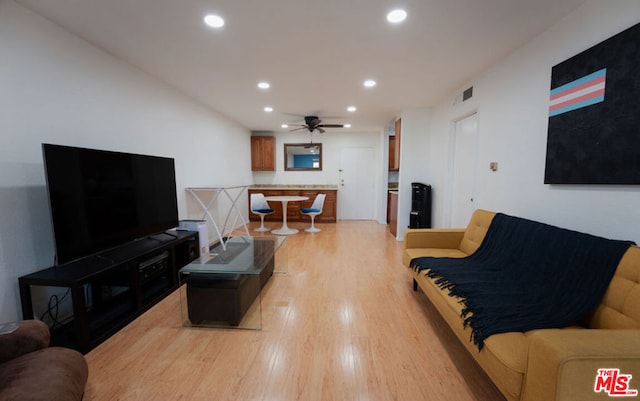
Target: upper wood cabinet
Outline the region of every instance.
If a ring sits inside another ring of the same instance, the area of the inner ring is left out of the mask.
[[[390,136],[388,137],[389,141],[389,156],[388,154],[389,160],[388,167],[389,171],[396,171],[399,169],[398,166],[396,155],[395,156],[397,146],[396,145],[396,137],[394,136]]]
[[[252,171],[276,171],[275,162],[276,155],[275,150],[275,136],[251,136],[251,155]]]
[[[400,151],[401,129],[401,119],[397,119],[395,123],[395,136],[389,136],[389,171],[398,171],[400,168]]]

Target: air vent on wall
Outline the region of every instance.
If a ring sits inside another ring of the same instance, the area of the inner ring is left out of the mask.
[[[463,91],[462,98],[462,100],[463,102],[469,99],[473,96],[473,86],[472,86],[467,89]]]

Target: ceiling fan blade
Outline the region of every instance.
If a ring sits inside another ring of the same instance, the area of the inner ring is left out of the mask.
[[[325,130],[321,128],[318,126],[316,126],[316,130],[320,133],[323,134],[321,133],[325,133]]]
[[[317,126],[319,127],[330,128],[342,128],[345,126],[342,124],[321,124]]]
[[[289,132],[292,132],[302,130],[306,130],[309,128],[306,126],[302,126],[299,128],[297,128],[289,130]]]

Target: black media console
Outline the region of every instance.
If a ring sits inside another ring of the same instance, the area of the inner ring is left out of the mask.
[[[178,270],[199,256],[198,232],[172,231],[134,241],[102,253],[63,265],[42,270],[19,278],[19,282],[23,319],[34,319],[34,310],[31,289],[35,286],[69,287],[73,311],[73,319],[51,329],[51,343],[76,349],[81,352],[87,353],[145,311],[168,295],[178,287]]]

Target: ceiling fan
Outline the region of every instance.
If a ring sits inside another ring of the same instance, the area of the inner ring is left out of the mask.
[[[322,124],[320,119],[316,116],[304,116],[305,124],[301,124],[300,127],[289,131],[291,132],[301,130],[307,130],[311,133],[318,131],[319,133],[323,133],[326,131],[322,128],[342,128],[345,126],[342,124]]]

